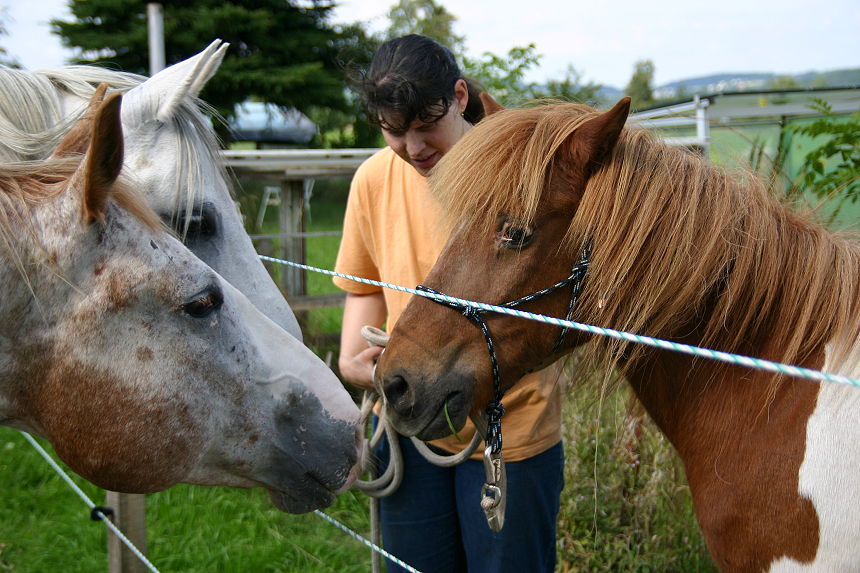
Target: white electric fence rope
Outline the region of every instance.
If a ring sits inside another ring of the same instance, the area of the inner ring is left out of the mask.
[[[711,359],[727,363],[800,378],[860,387],[860,381],[846,376],[831,374],[806,368],[720,351],[698,347],[557,318],[484,303],[477,302],[441,294],[437,294],[302,264],[258,254],[261,260],[337,277],[357,282],[408,293],[432,299],[450,302],[478,309],[527,319],[626,341]],[[316,514],[373,550],[401,566],[411,573],[421,573],[414,568],[321,511],[315,510]],[[86,504],[92,511],[96,506],[90,499],[38,443],[29,434],[22,432],[24,436],[61,477]],[[103,522],[151,572],[159,573],[155,567],[119,529],[100,511],[94,512]]]
[[[408,293],[436,300],[446,301],[473,308],[527,319],[594,334],[673,351],[764,371],[812,380],[860,387],[860,381],[853,378],[747,356],[703,348],[581,323],[489,304],[471,301],[442,294],[437,294],[350,275],[262,255],[258,255],[262,260],[290,266],[358,282]]]
[[[71,488],[85,503],[91,511],[97,508],[95,504],[51,457],[32,436],[25,432],[20,432]],[[154,573],[159,573],[158,569],[150,562],[128,538],[119,530],[111,520],[100,511],[95,511],[95,513],[101,520],[129,549],[148,569]]]
[[[315,514],[332,524],[373,550],[402,567],[411,573],[421,573],[421,572],[375,544],[350,529],[330,516],[319,510],[315,510]]]

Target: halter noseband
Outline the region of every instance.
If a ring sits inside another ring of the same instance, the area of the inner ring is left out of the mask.
[[[489,311],[454,302],[433,298],[431,300],[459,311],[466,318],[480,329],[485,339],[491,364],[494,389],[494,398],[485,408],[488,420],[486,443],[492,454],[498,455],[502,450],[501,417],[506,412],[501,402],[502,396],[500,373],[494,345],[491,334],[482,314]],[[499,306],[513,308],[554,292],[571,284],[571,296],[565,320],[570,320],[575,306],[582,290],[587,269],[590,263],[591,241],[585,243],[579,260],[572,268],[569,277],[547,288]],[[549,355],[554,354],[563,344],[568,328],[563,326]],[[444,294],[420,284],[415,290],[436,294]]]

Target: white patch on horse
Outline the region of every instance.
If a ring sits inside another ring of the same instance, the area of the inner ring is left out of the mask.
[[[819,544],[816,558],[810,563],[800,563],[784,557],[773,562],[770,569],[771,573],[787,573],[821,571],[856,571],[860,565],[860,520],[857,515],[857,502],[860,498],[860,480],[857,475],[860,468],[860,389],[840,384],[822,382],[820,388],[815,408],[807,423],[805,456],[799,472],[799,494],[811,500],[819,520]],[[848,360],[840,361],[855,366],[843,367],[832,363],[832,350],[827,345],[824,371],[860,379],[860,369],[856,365],[860,355],[860,345],[856,346]]]

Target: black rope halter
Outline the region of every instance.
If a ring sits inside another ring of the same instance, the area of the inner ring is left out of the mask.
[[[491,311],[441,299],[433,298],[431,300],[459,311],[466,318],[480,329],[484,337],[490,358],[494,388],[494,399],[484,408],[488,418],[486,442],[494,454],[500,454],[502,447],[501,418],[506,411],[501,401],[503,396],[499,367],[494,345],[489,328],[481,314]],[[570,321],[574,309],[582,290],[587,269],[590,263],[591,242],[589,239],[585,245],[579,260],[572,268],[569,277],[549,287],[534,293],[497,306],[513,308],[552,293],[570,284],[571,296],[567,311],[566,320]],[[568,328],[563,326],[550,353],[554,354],[563,344]],[[441,295],[442,293],[424,285],[418,285],[415,290]]]

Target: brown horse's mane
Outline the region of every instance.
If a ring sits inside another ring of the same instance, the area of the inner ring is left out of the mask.
[[[45,251],[31,215],[31,209],[52,200],[65,191],[80,166],[83,156],[77,155],[69,157],[51,158],[45,160],[13,163],[0,166],[0,250],[5,251],[11,262],[18,270],[25,282],[29,284],[29,265],[23,260],[22,234],[28,236],[35,252],[41,253],[39,260],[59,276],[63,276],[51,254]],[[166,228],[157,215],[142,198],[127,184],[118,179],[111,188],[111,200],[137,218],[150,229]],[[83,224],[84,214],[82,209],[81,220]]]
[[[67,186],[79,167],[84,156],[75,155],[70,157],[61,157],[38,161],[25,161],[0,165],[0,222],[5,230],[8,230],[12,212],[17,211],[22,207],[34,206],[49,201],[65,191]],[[114,183],[111,192],[111,200],[144,223],[148,228],[155,229],[162,226],[160,218],[139,195],[126,183],[121,179]]]
[[[774,196],[751,171],[730,173],[707,162],[690,151],[668,146],[642,128],[625,127],[609,161],[591,176],[567,234],[556,255],[575,260],[585,239],[593,241],[592,262],[574,320],[662,338],[690,341],[709,347],[792,363],[805,363],[830,342],[836,357],[847,359],[860,331],[860,247],[850,238],[836,234],[817,223],[811,213],[803,213]],[[463,137],[438,165],[428,183],[454,225],[464,225],[490,233],[500,213],[532,223],[551,174],[566,159],[561,147],[579,126],[599,113],[585,105],[557,103],[519,110],[506,110],[489,116]],[[617,359],[625,344],[600,337],[596,346]]]

